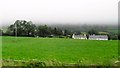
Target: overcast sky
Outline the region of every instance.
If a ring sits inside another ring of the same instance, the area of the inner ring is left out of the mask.
[[[2,25],[14,23],[16,19],[17,20],[25,20],[29,21],[30,20],[34,22],[35,23],[51,23],[58,24],[56,23],[74,24],[72,23],[78,24],[76,23],[85,24],[95,24],[99,23],[104,24],[117,24],[118,22],[118,1],[120,0],[0,0],[0,20],[1,20],[0,22]]]

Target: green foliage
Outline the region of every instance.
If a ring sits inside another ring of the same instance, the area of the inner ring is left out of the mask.
[[[118,34],[118,38],[120,41],[120,34]]]
[[[108,35],[108,39],[111,40],[118,40],[119,36],[119,35],[113,33],[109,33]]]
[[[0,29],[0,35],[1,37],[3,32],[2,29]]]
[[[33,25],[31,21],[28,22],[24,20],[16,20],[14,24],[10,25],[7,30],[6,34],[12,36],[28,36],[26,37],[32,36],[36,36],[45,37],[49,37],[51,35],[58,36],[59,35],[63,35],[62,30],[58,28],[51,29],[53,28],[46,26],[48,25],[42,25],[36,26],[34,23]]]
[[[98,34],[98,31],[94,29],[92,29],[88,31],[88,34],[93,35],[94,34]]]
[[[37,27],[38,29],[37,28],[38,34],[38,36],[45,37],[46,37],[46,36],[51,34],[49,26],[48,28],[47,25],[41,26],[43,25],[41,25]]]
[[[33,36],[34,35],[34,31],[36,26],[34,24],[33,25],[31,21],[28,22],[24,20],[16,20],[14,24],[13,24],[8,27],[7,34],[15,36]]]

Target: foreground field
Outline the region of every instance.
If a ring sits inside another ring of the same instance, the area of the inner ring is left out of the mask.
[[[52,60],[52,62],[57,62],[65,64],[70,64],[79,63],[81,65],[114,65],[118,58],[118,41],[112,40],[106,41],[88,40],[78,40],[72,39],[48,38],[37,38],[19,37],[18,38],[12,37],[2,37],[2,56],[3,60],[7,60],[3,63],[5,66],[7,63],[6,61],[8,60],[19,61],[29,61],[33,60],[38,61],[42,61],[48,63],[49,66]]]

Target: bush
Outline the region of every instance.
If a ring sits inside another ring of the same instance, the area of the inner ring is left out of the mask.
[[[66,38],[66,36],[59,36],[59,38]]]

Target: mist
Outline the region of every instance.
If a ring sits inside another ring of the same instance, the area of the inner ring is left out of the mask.
[[[2,11],[0,11],[1,15],[1,23],[3,24],[0,24],[1,25],[3,26],[12,24],[17,20],[22,20],[31,21],[35,24],[61,24],[65,25],[69,24],[73,25],[82,24],[96,24],[101,25],[112,24],[110,25],[118,24],[118,1],[120,0],[18,0],[4,0],[0,2],[0,7]]]

